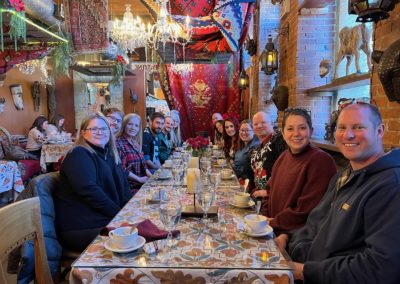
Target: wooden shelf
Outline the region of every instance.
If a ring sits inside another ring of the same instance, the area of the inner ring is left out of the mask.
[[[341,90],[358,87],[368,85],[370,82],[370,75],[369,73],[366,73],[362,74],[354,74],[343,77],[336,79],[330,83],[325,85],[313,88],[306,90],[307,95],[316,95],[318,96],[323,95],[327,95],[327,93],[331,92],[333,93],[338,91]]]
[[[336,145],[335,144],[330,142],[326,140],[318,139],[311,139],[312,144],[319,148],[329,150],[329,151],[340,152]]]

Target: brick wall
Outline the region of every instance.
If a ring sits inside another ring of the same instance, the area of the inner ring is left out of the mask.
[[[376,101],[382,115],[383,121],[386,127],[386,130],[383,141],[386,149],[393,147],[399,147],[400,143],[400,103],[394,102],[389,102],[382,87],[381,83],[377,74],[377,67],[374,63],[371,84],[371,98]],[[378,22],[378,24],[374,25],[375,33],[374,38],[376,39],[374,43],[374,49],[381,50],[385,50],[392,43],[400,38],[400,4],[397,4],[394,10],[390,12],[390,16],[388,19]]]

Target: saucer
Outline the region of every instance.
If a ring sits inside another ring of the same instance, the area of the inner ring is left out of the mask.
[[[246,230],[245,231],[244,233],[249,236],[252,237],[261,237],[269,235],[272,233],[273,233],[273,228],[271,226],[267,225],[264,232],[257,233],[253,233]]]
[[[249,201],[248,204],[243,206],[235,204],[233,200],[231,200],[229,204],[232,206],[236,207],[237,208],[246,208],[251,207],[255,205],[255,202],[252,200]]]
[[[221,175],[221,179],[224,180],[229,180],[234,178],[235,176],[233,173],[232,175],[228,177],[224,177],[224,179]]]
[[[172,176],[171,175],[167,175],[165,176],[158,176],[158,178],[156,179],[162,180],[166,180],[172,178]]]
[[[120,248],[115,246],[110,238],[105,241],[104,246],[107,250],[109,250],[113,252],[121,253],[125,253],[133,251],[138,249],[142,247],[146,242],[145,238],[138,236],[138,238],[137,243],[136,243],[130,247],[126,248]]]

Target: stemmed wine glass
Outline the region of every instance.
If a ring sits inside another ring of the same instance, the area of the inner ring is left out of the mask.
[[[175,166],[174,168],[173,166],[172,172],[174,183],[174,192],[178,193],[178,189],[180,184],[182,180],[183,173],[183,169],[180,167]]]
[[[167,202],[163,202],[160,206],[159,209],[160,219],[163,224],[165,228],[168,232],[167,241],[168,246],[169,254],[171,253],[173,244],[172,237],[172,231],[174,230],[180,219],[181,215],[182,206],[180,202],[176,200],[168,200]]]
[[[198,187],[197,186],[196,199],[203,211],[203,222],[206,227],[207,227],[208,220],[207,219],[207,215],[208,211],[214,202],[215,198],[215,191],[210,185],[206,184]]]
[[[211,161],[210,159],[206,157],[202,157],[200,160],[200,165],[201,173],[202,171],[203,175],[206,175],[211,169]]]
[[[209,182],[213,189],[216,190],[220,184],[221,182],[221,174],[219,172],[211,171],[209,173],[208,171],[208,176]]]

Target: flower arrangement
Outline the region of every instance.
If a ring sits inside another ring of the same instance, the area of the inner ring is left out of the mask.
[[[115,86],[117,86],[121,84],[122,76],[124,75],[126,67],[125,65],[127,64],[126,60],[120,55],[117,55],[116,60],[116,62],[112,70],[112,78],[110,82],[112,84]]]
[[[186,149],[188,150],[192,149],[192,155],[196,156],[197,154],[202,153],[206,150],[209,145],[209,141],[208,138],[198,136],[194,138],[189,138],[187,141],[187,145]]]

